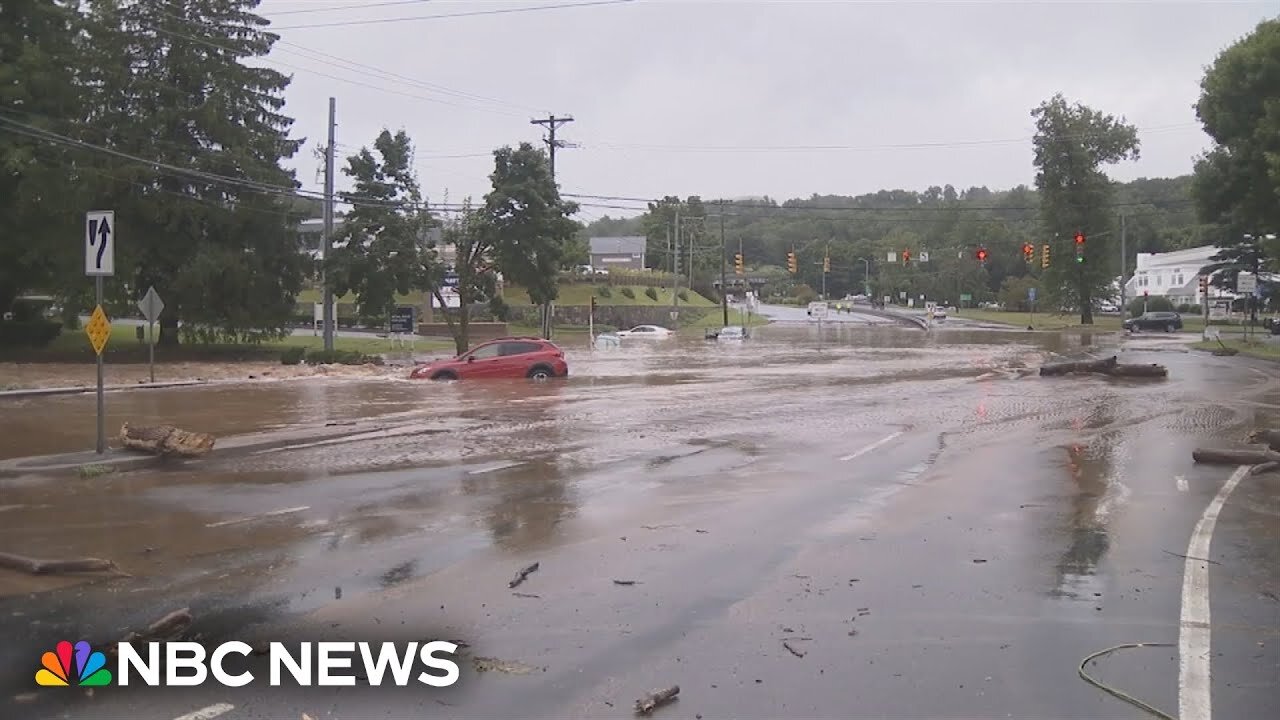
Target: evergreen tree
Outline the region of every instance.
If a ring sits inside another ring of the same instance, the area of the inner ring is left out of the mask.
[[[266,56],[277,37],[264,29],[268,22],[253,13],[259,0],[109,0],[91,3],[85,43],[86,141],[157,162],[154,166],[100,153],[85,159],[85,171],[101,177],[96,206],[116,210],[120,233],[115,290],[132,300],[154,285],[167,302],[161,321],[161,343],[176,342],[177,321],[202,339],[251,340],[283,332],[307,268],[295,231],[298,216],[289,196],[298,183],[279,163],[295,153],[302,141],[288,138],[292,120],[281,113],[289,79],[273,69],[248,65],[244,60]]]

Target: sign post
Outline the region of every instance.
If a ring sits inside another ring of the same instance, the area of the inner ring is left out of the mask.
[[[1246,310],[1248,317],[1245,322],[1245,336],[1247,342],[1252,336],[1252,325],[1255,318],[1254,310],[1257,304],[1257,275],[1250,273],[1238,272],[1236,282],[1236,291],[1238,295],[1248,296],[1248,306]]]
[[[96,354],[97,387],[96,392],[97,415],[96,428],[96,452],[101,455],[106,451],[105,429],[104,370],[102,352],[110,335],[111,328],[103,309],[103,277],[114,275],[114,249],[116,241],[114,211],[88,211],[86,215],[84,242],[86,276],[95,277],[95,298],[96,306],[89,322],[85,328]]]
[[[152,285],[137,304],[148,324],[148,337],[150,380],[151,384],[155,382],[154,365],[154,325],[164,308],[164,303]]]

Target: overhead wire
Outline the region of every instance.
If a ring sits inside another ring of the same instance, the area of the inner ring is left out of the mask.
[[[274,16],[342,11],[350,9],[358,9],[362,10],[381,7],[398,6],[418,4],[424,4],[436,0],[386,0],[378,2],[370,2],[319,8],[305,8],[275,11],[270,14]]]
[[[1034,140],[1035,135],[1014,138],[949,141],[936,141],[871,145],[822,144],[768,145],[675,145],[584,141],[584,147],[612,150],[639,150],[663,152],[803,152],[828,151],[870,152],[874,151],[974,147],[1025,143]],[[1146,134],[1201,127],[1199,123],[1179,123],[1173,124],[1135,128],[1139,133]],[[1094,137],[1098,133],[1082,133],[1059,138],[1063,140],[1088,139]]]
[[[312,23],[278,26],[274,30],[287,30],[359,26],[364,25],[469,17],[580,8],[631,3],[635,0],[593,0],[588,2],[568,3],[558,3],[545,5],[458,12],[429,15],[403,16],[384,18],[373,18],[358,20]]]

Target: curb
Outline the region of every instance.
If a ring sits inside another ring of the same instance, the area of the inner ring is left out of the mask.
[[[309,425],[269,431],[230,436],[220,439],[207,457],[223,458],[244,454],[294,447],[303,447],[339,441],[342,437],[360,435],[371,437],[384,435],[425,434],[464,430],[474,424],[453,419],[443,423],[437,418],[424,418],[417,422],[388,422],[370,418],[363,421],[337,421],[321,425]],[[74,471],[87,466],[99,466],[120,469],[165,463],[182,463],[201,460],[205,458],[168,458],[132,452],[121,448],[109,448],[101,457],[93,450],[0,460],[0,478],[22,475]],[[429,425],[419,425],[423,420],[429,421]]]
[[[49,396],[79,394],[96,392],[96,386],[76,386],[74,387],[48,388],[35,388],[0,391],[0,399],[17,399],[29,397]],[[197,380],[188,380],[184,381],[172,381],[152,383],[141,383],[133,385],[112,385],[104,386],[104,392],[114,392],[143,389],[158,389],[212,384],[215,381]]]

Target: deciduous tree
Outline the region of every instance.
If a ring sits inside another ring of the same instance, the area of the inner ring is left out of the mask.
[[[494,151],[495,167],[491,175],[492,191],[485,196],[485,209],[494,237],[494,258],[505,279],[525,287],[532,301],[543,308],[543,337],[550,337],[550,305],[558,296],[559,273],[575,259],[570,245],[578,226],[570,217],[578,208],[577,204],[562,199],[552,178],[546,153],[528,143],[522,143],[516,148],[504,147]]]
[[[413,145],[406,133],[383,130],[374,141],[372,151],[366,146],[348,158],[344,173],[354,180],[353,190],[339,193],[352,207],[335,233],[334,247],[326,263],[328,281],[336,296],[353,292],[364,316],[385,317],[395,304],[395,295],[428,288],[429,274],[437,264],[436,253],[426,235],[432,221],[422,203],[420,188],[412,167]]]
[[[1033,142],[1036,184],[1040,197],[1039,211],[1043,236],[1052,247],[1053,261],[1044,276],[1045,283],[1057,292],[1045,293],[1079,307],[1082,324],[1092,324],[1092,304],[1112,283],[1118,271],[1110,237],[1113,217],[1108,206],[1113,196],[1113,184],[1101,168],[1121,161],[1138,158],[1139,146],[1136,129],[1120,118],[1105,114],[1078,103],[1070,104],[1060,93],[1031,111],[1037,127]],[[1074,237],[1077,232],[1085,234],[1083,261],[1077,263]]]

